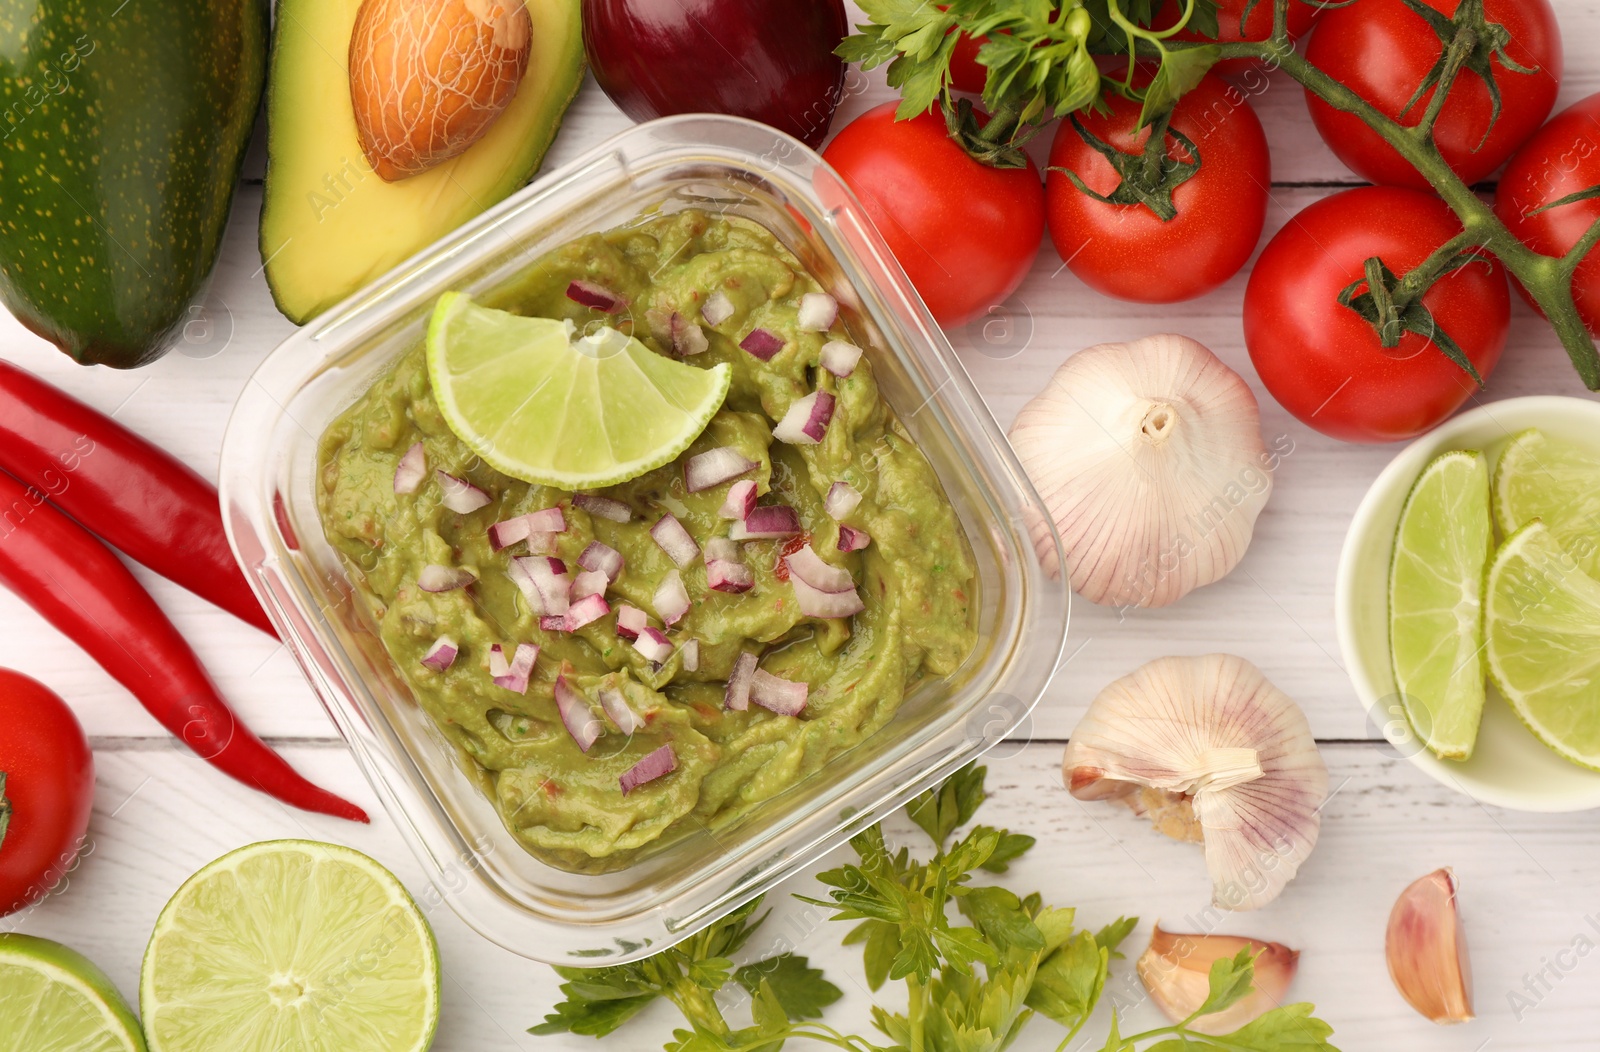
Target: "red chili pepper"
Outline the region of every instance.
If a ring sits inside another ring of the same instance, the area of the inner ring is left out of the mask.
[[[297,807],[362,822],[369,821],[362,809],[304,779],[238,720],[180,634],[133,575],[105,545],[49,503],[44,493],[0,472],[0,583],[23,599],[55,627],[74,640],[110,674],[132,692],[162,725],[215,767],[242,782]]]
[[[0,468],[38,490],[93,533],[138,562],[269,634],[276,634],[238,566],[225,535],[216,490],[188,466],[106,416],[13,365],[0,360]]]

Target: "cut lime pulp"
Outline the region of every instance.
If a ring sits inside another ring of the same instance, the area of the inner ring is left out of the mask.
[[[136,1017],[110,980],[99,968],[75,951],[52,941],[15,933],[0,934],[0,1052],[145,1052],[146,1046]]]
[[[1502,533],[1509,536],[1537,517],[1591,577],[1600,578],[1600,452],[1574,444],[1553,440],[1536,428],[1515,435],[1499,459],[1494,478],[1494,508]]]

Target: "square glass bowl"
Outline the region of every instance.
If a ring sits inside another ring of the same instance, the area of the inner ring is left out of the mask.
[[[1026,524],[1051,520],[966,372],[850,191],[820,157],[792,138],[750,121],[688,115],[637,126],[535,183],[306,326],[274,351],[250,380],[231,418],[222,450],[221,502],[231,541],[253,587],[386,808],[444,899],[475,931],[520,955],[554,964],[612,965],[645,956],[685,938],[893,812],[912,796],[976,758],[1024,719],[1050,681],[1064,646],[1069,606],[1066,586],[1045,573]],[[956,675],[923,680],[886,727],[729,827],[694,831],[646,853],[626,869],[598,875],[571,873],[542,863],[519,844],[397,673],[338,556],[322,535],[314,489],[319,438],[333,419],[359,397],[387,365],[422,340],[434,302],[446,290],[466,290],[478,298],[503,286],[545,253],[577,237],[627,224],[644,213],[688,207],[742,216],[767,226],[839,301],[842,319],[872,361],[883,392],[935,469],[972,543],[979,569],[978,646]],[[1047,525],[1042,544],[1060,546]]]

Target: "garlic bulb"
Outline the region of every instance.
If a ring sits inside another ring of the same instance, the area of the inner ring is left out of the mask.
[[[1401,895],[1391,911],[1386,936],[1386,954],[1392,981],[1408,1003],[1422,1015],[1437,1024],[1453,1024],[1473,1019],[1470,964],[1464,932],[1457,907],[1457,886],[1450,868],[1443,868],[1414,881]]]
[[[1163,802],[1164,824],[1183,828],[1170,812],[1190,809],[1200,831],[1216,906],[1233,910],[1255,909],[1273,901],[1315,847],[1320,827],[1319,809],[1327,794],[1328,775],[1302,711],[1251,663],[1233,655],[1215,654],[1202,657],[1167,657],[1150,662],[1102,690],[1072,734],[1062,765],[1066,784],[1076,798],[1088,800],[1130,800],[1137,810],[1150,811],[1152,800]]]
[[[1216,960],[1233,957],[1247,947],[1254,953],[1254,988],[1249,994],[1222,1011],[1197,1018],[1189,1028],[1202,1034],[1219,1035],[1230,1033],[1280,1005],[1297,970],[1299,952],[1278,943],[1232,936],[1170,933],[1156,925],[1149,947],[1137,962],[1136,971],[1157,1007],[1174,1023],[1186,1019],[1202,1005],[1209,994],[1209,971]]]
[[[1201,344],[1184,336],[1155,335],[1127,344],[1101,344],[1079,352],[1066,361],[1043,392],[1022,409],[1010,431],[1012,444],[1053,518],[1067,556],[1072,588],[1094,603],[1129,607],[1162,607],[1228,574],[1246,553],[1257,516],[1270,496],[1275,459],[1263,442],[1256,399],[1244,380]],[[1042,522],[1029,523],[1037,549],[1051,575],[1059,574],[1054,547]]]

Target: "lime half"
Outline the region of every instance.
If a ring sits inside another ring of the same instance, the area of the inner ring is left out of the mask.
[[[1390,644],[1397,689],[1413,729],[1425,746],[1441,758],[1464,760],[1472,755],[1486,693],[1483,651],[1483,581],[1493,539],[1486,458],[1476,451],[1453,451],[1433,459],[1413,486],[1401,513],[1390,570],[1389,589]]]
[[[1516,434],[1499,459],[1494,478],[1494,509],[1503,534],[1509,535],[1538,517],[1589,576],[1600,578],[1600,453],[1584,447],[1549,439],[1541,430],[1531,429]]]
[[[14,933],[0,934],[0,1052],[144,1052],[146,1047],[137,1019],[110,979],[91,962],[73,950],[52,941]]]
[[[447,293],[438,300],[427,335],[427,365],[436,401],[452,431],[487,463],[511,477],[567,490],[594,489],[621,483],[673,461],[704,430],[730,390],[731,368],[725,363],[706,370],[658,355],[639,341],[607,326],[576,340],[573,322],[520,316],[479,306],[463,293]]]
[[[160,914],[144,957],[140,990],[141,1009],[151,1052],[283,1052],[424,1052],[431,1044],[439,1015],[439,959],[431,929],[399,881],[378,863],[355,850],[311,841],[286,840],[251,844],[213,861],[185,882]]]
[[[1600,583],[1585,574],[1542,521],[1535,520],[1506,540],[1491,566],[1488,583],[1487,646],[1489,673],[1507,702],[1538,738],[1565,758],[1584,766],[1600,770]]]

